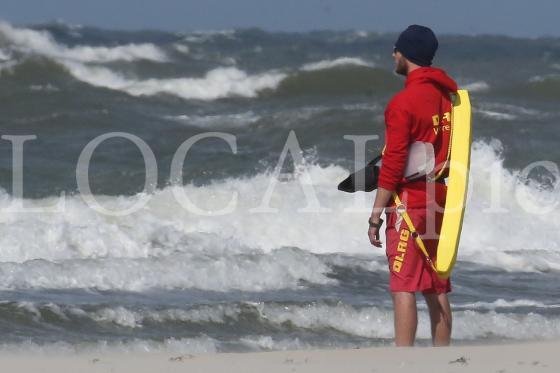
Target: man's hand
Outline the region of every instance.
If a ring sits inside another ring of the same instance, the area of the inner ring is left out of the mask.
[[[368,234],[370,242],[373,246],[380,247],[382,246],[379,235],[379,229],[376,227],[370,227],[368,231]]]
[[[392,197],[393,191],[385,189],[382,187],[378,187],[372,213],[370,217],[370,221],[376,223],[381,220],[380,216],[383,211]],[[370,227],[368,231],[368,235],[371,243],[374,246],[379,247],[383,246],[379,238],[379,228],[375,227]]]

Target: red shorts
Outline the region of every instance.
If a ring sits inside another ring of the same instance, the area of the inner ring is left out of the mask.
[[[388,260],[390,275],[390,291],[396,292],[447,293],[451,291],[450,279],[440,279],[428,263],[424,255],[418,246],[404,219],[398,219],[398,214],[392,208],[386,215],[386,252]],[[408,209],[407,212],[416,230],[421,236],[432,261],[435,262],[438,242],[437,236],[441,227],[442,213],[431,211],[431,220],[427,218],[427,209]]]

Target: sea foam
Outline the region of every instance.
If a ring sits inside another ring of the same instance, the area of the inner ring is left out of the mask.
[[[354,306],[342,303],[328,304],[324,302],[314,302],[302,304],[285,304],[258,302],[234,303],[196,306],[191,308],[144,309],[133,309],[121,306],[93,309],[89,306],[71,306],[21,304],[20,318],[32,318],[35,323],[48,324],[54,322],[52,312],[59,318],[58,324],[88,321],[93,322],[103,328],[125,328],[131,331],[156,324],[178,325],[178,323],[205,325],[242,325],[249,320],[256,325],[262,325],[263,331],[272,328],[278,331],[325,333],[337,333],[375,340],[392,338],[394,333],[393,324],[393,311],[391,307],[366,306]],[[553,316],[546,316],[534,312],[522,313],[487,311],[481,311],[474,309],[459,309],[454,311],[454,340],[478,340],[487,338],[516,340],[539,339],[554,339],[560,337],[560,318]],[[420,309],[417,337],[422,340],[431,338],[429,316],[426,309]],[[238,343],[263,339],[272,342],[271,336],[265,335],[241,334]],[[265,343],[260,346],[269,349],[280,349],[273,343]]]
[[[72,75],[77,79],[98,87],[102,87],[125,92],[134,96],[151,96],[161,94],[172,95],[187,99],[212,100],[233,96],[248,97],[256,97],[259,91],[276,88],[281,80],[285,78],[286,74],[278,72],[268,72],[260,74],[250,75],[236,67],[220,67],[209,71],[201,78],[137,79],[128,78],[105,67],[92,66],[71,62],[65,62],[64,64]]]
[[[372,67],[376,66],[373,63],[365,61],[364,59],[355,57],[342,57],[332,60],[324,60],[317,62],[309,63],[302,66],[300,70],[307,71],[313,71],[332,68],[342,66],[361,66]]]
[[[132,44],[113,47],[89,46],[77,46],[71,48],[56,42],[49,32],[23,28],[17,28],[5,22],[0,22],[0,34],[10,42],[12,48],[21,52],[32,53],[38,54],[57,59],[69,60],[86,63],[103,63],[115,61],[149,60],[157,62],[164,62],[169,60],[164,51],[152,44]]]
[[[335,280],[328,278],[329,264],[313,254],[339,253],[371,256],[383,260],[384,250],[373,250],[367,239],[367,221],[374,195],[346,194],[336,190],[336,183],[346,177],[348,171],[338,166],[303,165],[297,173],[278,182],[270,171],[247,178],[229,178],[206,185],[171,186],[155,192],[145,207],[132,214],[118,219],[97,213],[86,205],[79,195],[67,197],[64,211],[59,213],[18,213],[7,210],[14,198],[0,192],[1,223],[0,228],[0,282],[3,288],[88,288],[140,290],[157,287],[172,288],[233,289],[260,290],[297,287],[300,279],[319,284],[328,284]],[[459,260],[497,267],[501,270],[527,272],[560,270],[560,248],[557,238],[560,221],[558,209],[541,209],[557,204],[558,193],[519,180],[519,173],[506,170],[499,155],[499,145],[477,142],[473,146],[470,190],[459,252]],[[137,201],[136,197],[97,196],[99,203],[109,209],[124,209]],[[319,204],[307,212],[300,210],[310,204],[302,190],[308,177]],[[24,200],[26,207],[38,207],[55,204],[56,198],[43,200]],[[179,205],[176,195],[187,195],[198,211]],[[217,213],[227,205],[236,193],[237,202],[232,210],[226,214]],[[272,193],[265,197],[272,182]],[[511,226],[518,227],[512,234]]]

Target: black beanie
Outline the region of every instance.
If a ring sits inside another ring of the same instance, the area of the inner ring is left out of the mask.
[[[438,46],[438,41],[435,35],[431,29],[427,27],[418,25],[411,25],[404,31],[400,35],[395,44],[395,48],[405,57],[410,61],[420,66],[430,66],[437,50]]]

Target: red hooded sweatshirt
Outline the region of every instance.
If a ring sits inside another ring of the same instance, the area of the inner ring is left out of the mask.
[[[452,104],[450,94],[457,91],[457,84],[443,70],[431,67],[421,67],[408,74],[404,89],[394,96],[388,105],[385,112],[386,135],[378,186],[398,193],[402,201],[409,207],[425,207],[430,197],[425,179],[409,182],[403,178],[409,146],[416,141],[429,142],[434,146],[436,169],[436,173],[440,180],[447,176],[448,171],[446,165],[450,141]],[[442,183],[435,183],[435,199],[442,207],[445,201],[446,186]]]

